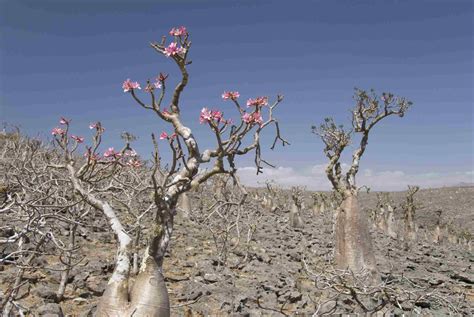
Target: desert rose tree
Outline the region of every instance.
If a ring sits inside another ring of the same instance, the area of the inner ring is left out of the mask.
[[[209,109],[205,107],[201,109],[199,119],[200,123],[207,126],[217,142],[215,148],[203,150],[199,147],[197,138],[193,134],[190,128],[182,121],[180,99],[189,79],[187,67],[191,62],[188,57],[191,45],[189,34],[184,26],[170,30],[171,40],[167,45],[167,37],[163,37],[160,43],[152,43],[151,47],[159,53],[170,59],[178,66],[181,76],[179,83],[173,90],[167,107],[163,106],[166,90],[166,81],[168,76],[160,73],[156,80],[148,80],[143,93],[149,96],[147,103],[139,93],[141,87],[138,82],[127,79],[122,86],[124,92],[129,94],[140,106],[156,115],[157,119],[168,126],[168,130],[161,133],[159,139],[169,145],[172,155],[169,166],[164,169],[160,164],[158,145],[159,140],[152,136],[154,145],[153,171],[151,179],[154,202],[154,222],[147,238],[147,245],[139,272],[132,287],[129,288],[130,271],[131,239],[110,204],[95,198],[86,191],[78,178],[82,172],[67,164],[76,192],[85,197],[88,202],[104,213],[118,241],[117,263],[111,278],[98,306],[97,316],[169,316],[170,310],[168,296],[162,273],[164,256],[172,235],[178,200],[181,195],[205,182],[216,174],[228,174],[237,182],[235,160],[237,156],[253,153],[258,174],[261,170],[263,164],[268,164],[261,156],[260,136],[262,131],[271,125],[275,126],[276,134],[272,147],[280,140],[283,145],[288,144],[280,135],[279,125],[273,114],[276,107],[284,98],[279,95],[271,105],[267,96],[248,99],[245,105],[240,105],[238,91],[229,91],[222,94],[223,101],[229,101],[237,115],[236,120],[225,119],[223,111]]]
[[[356,178],[359,168],[360,160],[364,153],[369,139],[369,133],[379,121],[394,114],[402,118],[413,103],[402,97],[396,97],[390,93],[383,93],[378,97],[373,91],[367,92],[356,88],[354,95],[355,105],[352,111],[352,130],[347,132],[342,125],[337,126],[332,118],[326,118],[323,124],[318,127],[312,126],[313,133],[320,136],[325,145],[324,152],[329,161],[325,171],[336,193],[343,199],[337,211],[335,227],[335,259],[337,267],[341,269],[349,269],[355,272],[366,270],[375,276],[376,270],[375,258],[366,215],[361,211],[358,200],[359,189],[356,184]],[[348,171],[343,173],[341,163],[341,156],[344,150],[350,143],[352,138],[356,134],[361,136],[359,143],[352,156],[352,161]]]

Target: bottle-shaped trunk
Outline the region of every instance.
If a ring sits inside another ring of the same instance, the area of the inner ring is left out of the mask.
[[[324,214],[326,211],[326,204],[324,200],[322,200],[320,204],[320,213]]]
[[[435,228],[433,234],[432,242],[438,244],[440,244],[441,243],[443,239],[442,232],[440,225],[438,223]]]
[[[414,219],[414,211],[412,206],[408,206],[406,210],[405,221],[405,236],[408,241],[415,241],[416,239],[416,227]]]
[[[273,196],[268,198],[264,197],[263,206],[264,210],[268,212],[274,212],[276,209],[276,207]]]
[[[387,231],[386,231],[389,236],[394,239],[397,239],[396,224],[394,216],[394,208],[389,205],[387,208],[386,217]]]
[[[127,237],[127,239],[120,239],[116,266],[112,275],[98,305],[96,316],[115,316],[119,317],[138,316],[166,317],[170,316],[170,307],[168,294],[162,271],[163,259],[172,235],[174,213],[169,211],[175,210],[174,206],[169,210],[157,213],[161,216],[156,220],[151,230],[145,254],[138,274],[135,279],[133,286],[129,288],[130,277],[131,239]]]
[[[300,215],[300,209],[293,201],[290,208],[289,220],[290,226],[294,228],[299,228],[303,227],[303,222]]]
[[[380,207],[380,209],[377,220],[377,227],[379,231],[383,232],[387,232],[387,221],[386,212],[384,208],[382,207]]]
[[[312,212],[314,216],[319,216],[320,212],[319,206],[317,202],[315,202],[312,207]]]
[[[168,294],[161,267],[159,265],[152,257],[148,257],[144,262],[134,283],[130,296],[130,306],[127,316],[142,316],[165,317],[170,316],[170,306]]]
[[[145,263],[143,263],[139,273],[136,278],[130,293],[128,293],[128,282],[114,285],[109,284],[100,301],[96,315],[97,317],[106,316],[115,316],[119,317],[134,316],[142,316],[165,317],[170,316],[170,308],[168,294],[165,282],[160,268],[153,258],[149,257]]]
[[[129,286],[129,278],[130,262],[128,255],[120,254],[118,256],[116,267],[98,304],[96,315],[97,317],[104,316],[123,316],[129,307],[128,297],[129,298],[128,288]]]
[[[341,269],[349,269],[355,272],[359,272],[363,269],[367,269],[374,277],[376,273],[376,264],[369,229],[368,221],[366,215],[361,212],[359,205],[357,195],[350,193],[344,199],[337,213],[335,229],[336,242],[335,255],[336,266]]]

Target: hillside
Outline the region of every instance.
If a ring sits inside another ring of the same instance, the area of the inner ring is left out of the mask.
[[[194,215],[179,214],[171,244],[171,251],[166,260],[164,273],[170,296],[173,316],[228,315],[232,314],[258,316],[304,315],[361,311],[354,298],[343,295],[336,296],[324,287],[330,276],[323,276],[331,270],[333,244],[332,229],[332,212],[328,211],[316,217],[306,207],[302,214],[304,222],[303,228],[293,229],[288,224],[288,213],[281,209],[272,213],[259,208],[242,228],[249,223],[254,223],[254,232],[250,241],[228,252],[225,266],[216,248],[223,245],[215,242],[212,232],[217,232],[218,223],[214,224],[216,231],[209,230],[209,224],[200,224]],[[393,291],[400,296],[398,308],[387,304],[387,309],[396,314],[415,312],[424,315],[446,315],[450,312],[456,312],[461,315],[469,315],[473,313],[474,294],[473,290],[474,274],[472,267],[473,257],[471,246],[460,238],[468,232],[472,235],[473,222],[474,188],[470,187],[422,189],[416,197],[423,207],[416,212],[416,222],[419,228],[417,241],[409,247],[373,228],[372,235],[375,245],[378,269],[381,273],[383,283],[394,279]],[[115,241],[111,234],[96,227],[93,231],[89,230],[78,238],[82,260],[71,272],[64,299],[59,305],[65,315],[86,316],[92,314],[96,303],[106,284],[114,265]],[[57,261],[55,257],[43,255],[35,258],[34,263],[50,269],[27,269],[19,294],[18,302],[35,314],[59,308],[54,303],[54,293],[58,286],[60,273],[53,271]],[[440,244],[432,244],[431,237],[435,228],[435,211],[443,210],[442,223],[449,223],[451,234]],[[0,269],[0,285],[3,293],[15,275],[17,269],[12,265],[2,265]],[[376,201],[375,193],[361,194],[362,205],[367,212],[375,207]],[[391,193],[396,206],[404,200],[404,192]],[[89,219],[101,226],[100,214],[93,214]],[[191,199],[194,207],[200,198],[196,195]],[[2,236],[7,238],[8,232],[2,231]],[[247,232],[242,232],[243,241]]]

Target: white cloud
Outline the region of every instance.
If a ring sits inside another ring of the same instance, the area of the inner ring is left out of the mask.
[[[365,169],[360,171],[356,178],[358,186],[367,185],[373,190],[385,190],[390,191],[405,190],[408,185],[418,185],[423,188],[448,186],[457,185],[461,183],[474,183],[474,175],[473,171],[442,173],[434,172],[419,174],[408,174],[399,170],[376,171],[369,169]],[[256,167],[244,167],[238,169],[238,174],[245,185],[252,186],[262,186],[266,180],[272,180],[284,187],[298,186],[305,186],[311,190],[329,190],[331,187],[325,173],[325,164],[319,164],[297,170],[291,167],[265,168],[263,174],[256,175]],[[343,172],[348,170],[348,164],[342,164]]]

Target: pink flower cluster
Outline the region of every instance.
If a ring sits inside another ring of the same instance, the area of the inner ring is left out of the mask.
[[[127,157],[136,157],[138,155],[136,151],[132,149],[128,149],[124,151],[124,156]]]
[[[244,113],[242,117],[242,120],[246,123],[251,125],[252,124],[257,124],[262,125],[263,123],[263,119],[260,112],[256,112],[252,113]]]
[[[73,135],[71,135],[72,140],[73,139],[78,143],[82,143],[84,142],[84,138],[79,136]]]
[[[164,49],[164,55],[166,55],[168,57],[173,56],[177,54],[184,54],[186,51],[186,49],[182,47],[178,47],[176,42],[172,42],[169,46]]]
[[[162,140],[166,139],[171,140],[173,140],[177,135],[178,134],[174,133],[171,135],[167,134],[169,133],[163,132],[161,133],[159,138]]]
[[[137,168],[142,166],[142,162],[140,160],[133,158],[126,162],[126,166],[127,164],[128,166]]]
[[[128,92],[134,89],[141,89],[140,84],[137,82],[133,82],[129,79],[128,79],[124,81],[122,87],[124,91],[124,92]]]
[[[113,147],[109,147],[104,153],[104,158],[119,158],[121,157],[121,153],[115,151]]]
[[[235,91],[228,91],[230,92],[224,91],[224,93],[222,95],[222,99],[227,100],[235,100],[240,97],[240,96],[239,92]]]
[[[159,77],[158,79],[157,77],[156,82],[155,82],[151,84],[147,84],[146,88],[145,86],[145,91],[150,92],[154,90],[155,89],[160,89],[162,86],[161,82],[159,81]]]
[[[186,27],[182,26],[178,27],[175,27],[170,30],[169,34],[172,36],[180,36],[187,35],[188,33],[186,29]]]
[[[268,97],[264,96],[260,97],[258,97],[254,99],[248,99],[247,102],[247,107],[256,106],[267,106],[268,104]]]
[[[53,136],[62,135],[60,136],[65,135],[66,131],[64,129],[57,127],[56,127],[52,129],[51,133]]]
[[[208,122],[215,121],[219,123],[220,122],[226,122],[223,117],[223,115],[221,111],[215,110],[209,110],[208,108],[204,107],[201,111],[199,120],[201,124]]]
[[[88,158],[91,161],[98,161],[104,159],[102,162],[115,162],[116,159],[123,164],[127,166],[134,167],[140,167],[143,165],[138,156],[137,152],[132,149],[128,149],[124,151],[123,156],[120,152],[116,152],[113,147],[109,147],[104,153],[102,158],[97,154],[91,153],[91,148],[87,148],[87,150],[84,154],[84,157]]]

